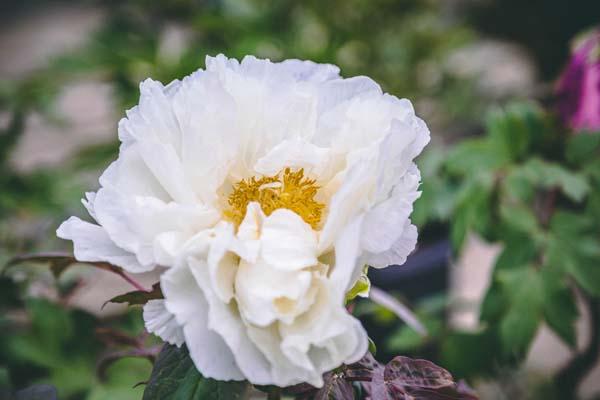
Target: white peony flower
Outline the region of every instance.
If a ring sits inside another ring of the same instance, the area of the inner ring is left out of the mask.
[[[430,139],[426,124],[416,116],[410,102],[384,93],[369,77],[339,78],[338,67],[294,60],[278,63],[247,57],[241,62],[221,56],[206,58],[206,68],[166,86],[149,79],[142,83],[140,103],[119,123],[120,155],[101,177],[99,192],[88,194],[84,203],[97,225],[72,217],[58,228],[58,237],[73,240],[75,256],[82,261],[108,261],[136,274],[160,266],[167,267],[160,280],[165,299],[148,302],[143,313],[148,330],[179,346],[185,340],[194,363],[204,376],[222,380],[248,380],[256,384],[292,385],[303,381],[321,387],[323,373],[345,363],[357,362],[367,350],[367,336],[360,323],[345,310],[345,295],[359,277],[365,264],[378,268],[403,263],[416,244],[417,233],[409,218],[414,200],[418,198],[419,172],[413,161]]]

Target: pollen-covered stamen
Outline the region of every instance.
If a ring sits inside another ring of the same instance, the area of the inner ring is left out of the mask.
[[[233,190],[228,199],[229,208],[224,214],[239,227],[245,215],[247,206],[250,202],[258,202],[266,215],[270,215],[275,209],[285,208],[295,212],[314,229],[317,229],[325,205],[316,201],[314,198],[319,188],[315,180],[305,177],[303,168],[295,172],[288,168],[274,176],[244,179],[235,184]]]

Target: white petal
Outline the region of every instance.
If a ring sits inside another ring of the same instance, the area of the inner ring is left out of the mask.
[[[366,253],[366,263],[371,266],[377,268],[384,268],[390,265],[402,265],[410,254],[414,249],[416,245],[418,235],[417,228],[408,221],[407,220],[400,236],[390,249],[381,253]]]
[[[156,263],[163,266],[170,266],[175,264],[178,255],[186,241],[185,235],[181,232],[175,231],[168,231],[158,234],[155,238],[153,244],[153,256]]]
[[[364,216],[361,215],[350,222],[341,233],[335,244],[335,265],[330,277],[331,284],[337,294],[336,300],[341,303],[345,297],[346,292],[350,289],[356,280],[360,275],[363,266],[358,263],[360,252],[360,243],[362,227]]]
[[[266,217],[261,208],[260,204],[256,202],[250,202],[247,206],[246,213],[242,222],[238,228],[237,237],[243,241],[259,240],[262,229],[263,222]]]
[[[270,366],[267,360],[249,338],[244,324],[235,305],[223,303],[215,294],[210,284],[206,263],[191,257],[188,262],[196,280],[197,284],[201,286],[209,304],[208,323],[208,328],[219,334],[227,344],[236,361],[237,365],[247,379],[256,384],[271,384],[272,380]],[[218,353],[219,349],[208,347],[203,350],[210,349],[210,353]]]
[[[403,195],[389,197],[390,198],[380,203],[366,214],[364,219],[362,239],[361,243],[364,250],[374,253],[380,253],[389,249],[398,239],[401,235],[403,226],[408,219],[412,211],[412,201],[407,201]]]
[[[235,157],[239,144],[238,137],[237,110],[235,102],[216,77],[202,73],[197,73],[184,79],[180,89],[174,97],[173,106],[182,134],[181,162],[187,178],[187,183],[202,201],[209,204],[218,200],[217,191],[222,184],[228,174],[230,165]]]
[[[297,319],[294,324],[278,326],[282,339],[281,348],[289,361],[305,368],[311,366],[314,371],[322,373],[330,370],[345,362],[354,362],[364,354],[368,345],[367,336],[358,321],[348,314],[342,303],[331,297],[331,284],[324,281],[319,292],[318,300],[309,311]],[[313,376],[313,384],[322,385],[317,376]]]
[[[373,188],[373,163],[366,160],[357,163],[348,171],[341,186],[332,198],[328,207],[329,213],[326,218],[319,240],[319,254],[328,251],[348,223],[355,218],[367,207],[370,194],[369,188]]]
[[[283,270],[293,270],[311,266],[318,264],[317,255],[317,238],[316,234],[308,224],[302,220],[302,218],[292,211],[285,209],[278,209],[273,212],[263,223],[261,239],[261,255],[266,263]]]
[[[155,334],[168,343],[173,344],[179,347],[184,343],[184,336],[182,327],[177,322],[173,314],[170,313],[166,308],[163,299],[149,300],[143,307],[143,317],[147,331],[151,333]]]
[[[109,187],[125,195],[142,196],[154,197],[166,201],[170,201],[171,197],[152,173],[144,161],[140,153],[141,146],[137,143],[127,146],[121,146],[118,159],[109,165],[99,179],[101,187]]]
[[[322,373],[308,364],[308,368],[303,368],[289,359],[287,355],[283,353],[281,346],[281,337],[275,325],[269,327],[261,328],[254,327],[250,325],[248,328],[248,335],[252,341],[268,359],[271,367],[271,383],[278,386],[283,387],[289,386],[303,382],[307,382],[317,387],[323,386]]]
[[[197,200],[196,196],[189,183],[190,179],[187,176],[178,154],[174,150],[173,146],[147,140],[140,142],[140,153],[144,161],[150,170],[171,198],[179,203],[192,204]]]
[[[244,261],[240,262],[235,281],[235,289],[241,314],[251,323],[260,326],[269,325],[279,317],[286,321],[290,321],[276,309],[276,300],[284,298],[295,302],[306,296],[312,281],[312,274],[308,271],[288,271],[277,269],[260,260],[252,265]]]
[[[202,291],[198,286],[190,270],[184,265],[172,268],[161,276],[161,287],[165,296],[165,305],[168,311],[175,315],[178,324],[182,325],[185,339],[190,355],[196,366],[203,376],[219,380],[243,380],[244,376],[237,366],[233,353],[220,335],[209,328],[208,319],[208,303]]]
[[[176,231],[182,233],[179,237],[183,240],[189,238],[195,233],[210,226],[216,222],[219,216],[218,212],[198,204],[192,205],[185,205],[172,202],[165,203],[155,197],[129,197],[110,187],[103,187],[97,193],[94,204],[97,220],[104,228],[112,240],[121,247],[135,254],[140,262],[144,264],[156,263],[154,246],[156,238],[162,233]],[[155,254],[166,254],[159,251],[166,249],[158,248]]]
[[[326,180],[331,171],[330,162],[332,159],[329,149],[319,147],[299,138],[285,140],[278,144],[273,148],[264,156],[258,160],[254,168],[257,173],[269,176],[276,175],[286,168],[303,168],[308,175],[317,177],[320,180]]]
[[[227,303],[232,299],[234,292],[234,285],[235,275],[238,269],[239,259],[232,253],[228,251],[230,244],[234,239],[233,232],[233,226],[230,224],[223,224],[215,229],[215,235],[212,241],[208,257],[208,265],[210,281],[213,289],[222,302]]]
[[[67,221],[63,222],[57,231],[57,236],[64,239],[72,240],[74,245],[74,255],[77,260],[93,262],[98,261],[104,261],[119,266],[132,273],[139,273],[149,271],[153,269],[155,265],[140,265],[134,254],[120,248],[111,240],[104,229],[100,226],[83,221],[76,217],[70,217]]]
[[[175,81],[165,87],[159,82],[147,79],[140,83],[140,95],[139,104],[127,112],[127,118],[122,121],[119,126],[119,137],[124,142],[139,141],[141,142],[146,140],[172,144],[175,150],[179,152],[180,144],[180,131],[172,109],[172,97],[178,90],[180,85],[180,81]]]

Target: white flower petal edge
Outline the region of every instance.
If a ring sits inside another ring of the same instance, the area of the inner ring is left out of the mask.
[[[119,122],[120,156],[101,176],[99,192],[86,194],[84,205],[96,224],[73,217],[63,223],[56,234],[74,242],[75,257],[83,261],[108,261],[130,272],[149,271],[159,265],[166,267],[160,279],[165,300],[153,300],[143,308],[147,329],[172,344],[186,343],[196,367],[207,377],[223,380],[247,379],[254,383],[284,386],[305,382],[321,387],[323,373],[344,363],[354,362],[366,353],[368,339],[362,325],[345,310],[345,296],[367,264],[379,268],[404,262],[417,243],[417,230],[409,221],[414,202],[419,196],[420,173],[413,161],[430,139],[426,124],[416,116],[410,101],[384,94],[376,83],[367,77],[341,78],[337,67],[296,60],[275,63],[246,56],[241,62],[221,56],[206,58],[206,68],[165,86],[149,79],[140,84],[140,102]]]
[[[166,342],[180,347],[184,342],[184,337],[183,330],[176,320],[174,315],[167,310],[165,305],[165,301],[161,299],[147,301],[143,308],[143,318],[148,332],[155,334]]]

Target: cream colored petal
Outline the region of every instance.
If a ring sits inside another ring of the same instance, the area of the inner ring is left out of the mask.
[[[295,270],[311,266],[318,264],[317,255],[317,235],[307,223],[302,220],[302,218],[292,211],[285,209],[278,209],[265,219],[262,230],[261,239],[261,255],[265,262],[273,267],[285,270]]]
[[[240,262],[236,277],[235,286],[236,296],[241,314],[251,323],[260,326],[266,326],[272,323],[278,318],[289,321],[295,315],[291,315],[285,310],[278,310],[276,300],[285,301],[284,298],[293,302],[295,306],[300,297],[305,295],[311,286],[312,274],[308,271],[287,271],[275,268],[260,260],[256,263],[251,264],[244,261]]]

